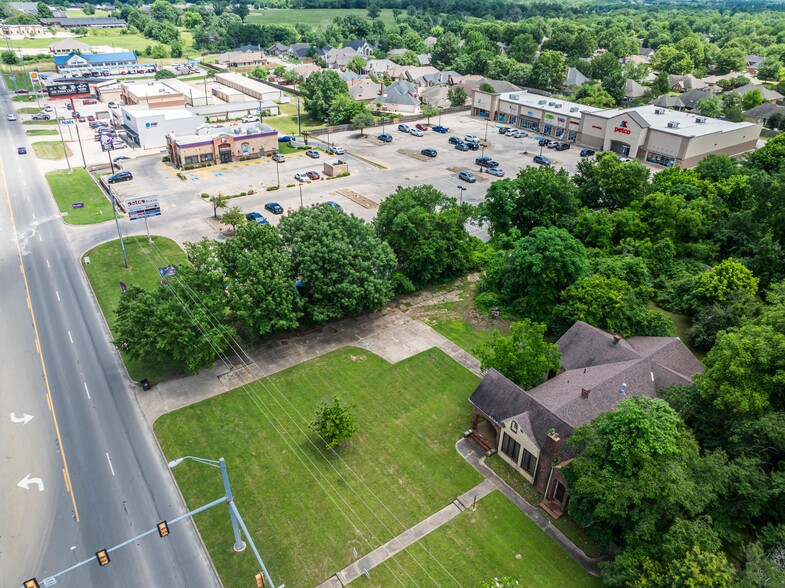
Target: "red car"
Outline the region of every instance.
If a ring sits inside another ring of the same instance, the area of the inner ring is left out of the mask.
[[[417,124],[416,123],[415,128],[421,131],[426,131],[428,130],[428,126],[423,124]]]
[[[97,104],[97,101],[94,99],[85,99],[82,101],[83,105],[90,105]]]
[[[306,174],[310,180],[318,180],[320,179],[320,175],[318,172],[314,171],[308,171]]]
[[[29,94],[29,91],[26,89],[17,89],[16,92],[16,94],[21,94],[19,95],[25,94]]]
[[[87,122],[88,121],[92,122],[96,120],[95,116],[91,115],[90,114],[87,118]]]
[[[79,116],[78,119],[79,122],[86,122],[86,121],[85,117],[81,116]]]

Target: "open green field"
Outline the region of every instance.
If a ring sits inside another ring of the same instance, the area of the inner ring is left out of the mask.
[[[17,72],[5,72],[2,74],[6,87],[12,92],[18,89],[27,89],[28,91],[32,91],[32,83],[28,75],[24,73],[20,70]],[[29,96],[34,100],[35,96]]]
[[[52,126],[58,124],[58,120],[49,119],[51,120],[30,120],[22,121],[23,125],[31,126],[38,125],[45,125]]]
[[[275,117],[264,117],[264,123],[284,134],[290,135],[294,135],[298,134],[297,111],[296,97],[293,97],[293,102],[286,104],[279,104],[280,115]],[[325,126],[324,122],[313,119],[309,116],[301,106],[300,119],[300,128],[304,131]]]
[[[70,173],[66,170],[51,171],[45,175],[61,213],[68,213],[62,218],[67,224],[84,225],[113,220],[112,208],[110,203],[99,187],[94,182],[87,171],[82,168],[76,168]],[[76,202],[82,202],[85,207],[73,209],[72,204]]]
[[[82,9],[78,9],[68,8],[66,12],[68,18],[102,18],[109,17],[110,13],[105,10],[95,10],[95,13],[91,15],[86,14]]]
[[[58,131],[51,129],[26,129],[26,135],[31,136],[58,136]]]
[[[134,285],[149,289],[157,288],[161,279],[157,269],[172,264],[188,263],[185,254],[176,242],[164,237],[154,236],[152,244],[148,244],[145,236],[125,237],[124,242],[130,268],[125,268],[119,241],[115,240],[100,245],[84,254],[90,257],[91,263],[83,266],[104,315],[111,330],[115,322],[114,310],[118,304],[121,294],[120,281],[129,286]],[[156,363],[134,360],[122,354],[127,368],[132,379],[138,380],[148,376],[154,383],[179,372],[180,366],[174,363]]]
[[[145,37],[140,34],[121,34],[121,29],[94,29],[89,31],[87,35],[78,37],[78,40],[92,46],[101,46],[112,47],[118,51],[127,50],[141,52],[148,46],[153,46],[159,42]],[[35,48],[46,49],[58,39],[39,37],[41,38],[29,38],[12,41],[15,48]],[[180,30],[185,52],[193,52],[193,41],[191,33],[181,28]],[[153,61],[141,54],[137,56],[141,62],[146,59]]]
[[[352,549],[363,555],[449,504],[453,499],[482,481],[480,475],[457,454],[454,445],[470,422],[468,399],[479,379],[435,348],[393,365],[367,351],[351,347],[335,351],[243,387],[161,417],[153,426],[168,461],[186,455],[226,459],[233,490],[241,513],[277,585],[315,586],[353,561]],[[527,586],[596,586],[554,543],[502,497],[489,497],[479,502],[477,514],[469,511],[435,534],[428,546],[464,587],[506,570],[526,573]],[[232,534],[225,508],[218,507],[197,516],[196,522],[225,586],[242,586],[258,569],[250,550],[238,555],[231,552]],[[327,452],[307,426],[317,406],[334,394],[353,405],[359,428],[351,442],[334,454]],[[186,460],[174,472],[190,509],[222,495],[220,472]],[[371,586],[392,586],[396,583],[376,580],[386,574],[384,564],[371,572]],[[411,557],[404,554],[397,557],[412,576],[423,573]],[[415,556],[429,571],[438,566],[418,547],[411,547]],[[527,557],[517,562],[511,548]],[[428,582],[405,582],[409,585],[424,585]]]
[[[64,159],[66,156],[71,157],[73,154],[68,145],[63,145],[62,141],[43,141],[31,143],[37,157],[41,159],[54,160]]]
[[[299,23],[314,27],[331,23],[335,17],[356,14],[367,18],[367,10],[363,9],[270,9],[266,10],[252,10],[245,22],[257,24],[290,24],[294,26]],[[382,9],[379,19],[388,27],[394,25],[394,19],[391,9]]]
[[[375,568],[370,573],[370,580],[361,578],[352,583],[358,586],[396,586],[400,584],[422,586],[473,586],[496,577],[508,576],[518,579],[528,588],[544,587],[553,588],[598,588],[602,586],[602,580],[586,574],[578,564],[498,490],[477,502],[477,509],[474,513],[468,510],[388,561],[388,565]]]

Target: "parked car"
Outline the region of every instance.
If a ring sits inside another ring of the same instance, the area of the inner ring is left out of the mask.
[[[298,172],[294,174],[295,181],[296,180],[302,182],[310,182],[310,178],[308,177],[307,173],[303,172]]]
[[[421,124],[419,123],[415,125],[415,128],[422,131],[427,131],[428,129],[428,125],[426,124]]]
[[[129,160],[132,158],[125,156],[117,156],[119,157],[115,157],[113,160],[115,163],[123,161]]]
[[[29,91],[26,89],[17,89],[16,92],[16,94],[22,95],[27,94],[29,94]]]
[[[538,140],[538,146],[546,146],[549,142],[549,140],[544,138]]]
[[[508,127],[501,126],[498,130],[499,134],[505,134],[508,132],[506,131],[512,130]]]
[[[106,127],[106,122],[94,120],[89,123],[89,127],[95,129],[102,128]]]
[[[128,171],[122,171],[109,176],[108,180],[107,180],[109,184],[117,183],[118,182],[129,181],[133,179],[133,174]]]
[[[32,120],[49,120],[50,116],[48,114],[44,113],[37,113],[33,115],[32,116]]]
[[[496,167],[500,164],[491,158],[486,156],[486,157],[475,158],[475,164],[476,164],[482,167],[486,167],[491,168]]]
[[[112,139],[112,149],[115,150],[127,148],[127,144],[124,141],[116,139]]]
[[[464,143],[469,149],[470,150],[475,151],[479,150],[479,144],[476,142],[470,141]]]
[[[78,122],[86,122],[86,118],[84,116],[81,116],[77,117]]]
[[[43,107],[43,111],[48,113],[53,112],[54,108],[50,105],[46,105]]]
[[[546,157],[541,155],[535,155],[533,159],[534,163],[536,163],[542,165],[551,165],[551,161]]]
[[[464,141],[467,142],[472,142],[479,143],[480,141],[479,137],[475,135],[471,134],[468,134],[464,136]]]
[[[86,117],[88,122],[95,122],[96,120],[95,116],[93,115],[89,115]]]
[[[570,149],[570,144],[568,143],[560,143],[554,148],[558,151],[562,151]]]
[[[282,214],[284,211],[283,207],[279,203],[275,202],[271,202],[264,205],[264,209],[274,214]]]
[[[457,150],[462,151],[462,152],[469,151],[469,146],[465,143],[460,142],[462,143],[458,143],[453,147]]]
[[[97,104],[97,100],[93,99],[89,98],[91,99],[86,99],[82,100],[82,104],[85,105],[92,105]]]
[[[432,158],[437,156],[437,151],[434,149],[430,148],[426,148],[421,151],[421,154]]]
[[[409,134],[413,136],[419,137],[423,137],[424,135],[422,131],[418,129],[414,128],[413,128],[409,130]]]
[[[550,140],[546,145],[547,148],[551,149],[555,149],[559,144],[559,142],[554,140]]]
[[[338,155],[342,155],[345,154],[345,149],[342,147],[335,145],[333,145],[328,148],[328,152],[332,154]]]
[[[458,178],[469,183],[473,183],[476,182],[476,178],[474,174],[468,171],[462,171],[458,174]]]
[[[106,105],[110,108],[117,108],[118,106],[118,104],[113,101],[111,101]]]
[[[341,206],[337,203],[333,201],[328,201],[325,203],[328,207],[329,206],[338,210],[338,211],[342,211],[343,210]]]
[[[305,173],[310,180],[318,180],[320,179],[320,175],[318,172],[314,171],[309,171]]]
[[[619,161],[624,163],[632,161],[631,160],[631,159],[627,157],[621,157],[620,156]]]
[[[275,162],[279,163],[283,163],[285,162],[285,158],[284,154],[276,153],[272,155],[272,160]]]
[[[257,122],[260,118],[256,115],[250,115],[250,114],[242,117],[241,122],[244,123],[248,123]]]
[[[455,136],[451,136],[448,140],[449,145],[450,144],[459,144],[463,143],[463,140],[459,137]]]
[[[528,133],[523,132],[519,130],[514,130],[511,135],[514,138],[523,138],[528,136]]]
[[[505,173],[501,168],[496,167],[486,168],[486,172],[491,175],[498,177],[502,177],[506,174]]]
[[[8,113],[6,117],[8,121],[13,122],[17,120],[17,118],[15,114],[13,113]]]
[[[67,110],[73,110],[73,106],[69,101],[66,105]]]
[[[279,143],[284,142],[290,142],[296,139],[294,138],[296,137],[285,135],[278,137],[278,141]]]
[[[582,157],[588,157],[592,156],[596,154],[595,150],[589,149],[584,149],[582,150],[581,150],[579,155]]]
[[[306,155],[309,157],[316,159],[316,158],[320,158],[320,154],[318,150],[310,149],[306,151]]]
[[[411,131],[411,127],[410,127],[406,124],[399,124],[397,128],[399,132],[400,131],[405,132],[407,133]]]
[[[444,134],[449,132],[449,128],[439,125],[437,125],[431,128],[435,132]]]
[[[245,215],[246,220],[250,222],[255,222],[259,225],[265,225],[269,223],[260,213],[256,212],[250,212]]]
[[[386,143],[390,143],[394,140],[393,139],[392,135],[385,133],[377,136],[378,140]]]
[[[27,152],[25,147],[18,147],[17,150],[18,154],[26,154]]]

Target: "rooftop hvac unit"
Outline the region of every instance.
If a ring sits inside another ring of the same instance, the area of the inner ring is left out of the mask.
[[[545,105],[547,102],[547,100],[539,100],[538,103],[538,105]]]
[[[664,114],[664,110],[656,107],[654,111],[655,115],[660,115]]]
[[[706,118],[704,117],[696,117],[695,122],[699,124],[705,124],[706,122]]]
[[[563,107],[563,104],[555,104],[555,108],[560,109]]]
[[[555,106],[556,103],[551,101],[551,102],[546,103],[549,105],[547,106]]]
[[[679,123],[675,121],[671,121],[667,123],[667,127],[670,128],[677,128],[679,127]]]
[[[570,112],[578,112],[579,108],[577,107],[571,107],[570,110]]]
[[[516,100],[516,101],[520,99],[520,95],[518,94],[511,94],[509,98],[512,100]]]

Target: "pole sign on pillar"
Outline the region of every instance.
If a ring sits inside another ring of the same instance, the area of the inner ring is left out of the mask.
[[[128,216],[130,220],[135,220],[158,216],[162,215],[161,214],[158,196],[149,196],[128,200],[126,204]]]

